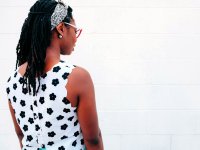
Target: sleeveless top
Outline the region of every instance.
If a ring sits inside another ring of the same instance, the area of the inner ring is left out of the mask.
[[[67,91],[66,86],[68,79],[69,74],[70,74],[75,66],[67,63],[63,61],[61,61],[56,64],[47,72],[41,76],[40,81],[40,87],[38,91],[37,96],[29,95],[28,91],[25,87],[22,87],[24,81],[22,75],[18,72],[19,66],[9,78],[7,82],[6,93],[7,91],[8,98],[14,110],[16,120],[23,133],[24,136],[22,140],[23,150],[37,150],[40,148],[45,148],[48,150],[84,150],[85,146],[79,122],[77,116],[77,107],[73,107],[70,102],[67,98]],[[36,87],[38,86],[38,82],[36,79]]]

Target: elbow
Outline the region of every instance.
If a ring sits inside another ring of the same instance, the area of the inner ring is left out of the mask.
[[[95,138],[85,139],[85,142],[89,144],[89,145],[93,145],[94,146],[99,145],[100,141],[100,138],[98,137]]]
[[[100,131],[98,135],[94,137],[86,138],[85,141],[90,145],[96,146],[100,144],[101,142],[101,133]]]

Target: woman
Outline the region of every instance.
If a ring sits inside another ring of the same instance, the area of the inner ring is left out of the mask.
[[[7,87],[8,103],[15,128],[20,144],[22,150],[41,150],[45,149],[50,150],[81,150],[85,149],[90,150],[103,150],[103,143],[101,133],[99,128],[95,100],[94,88],[92,80],[88,72],[84,69],[70,64],[60,60],[60,54],[65,55],[70,55],[73,50],[78,37],[82,31],[76,27],[74,19],[72,15],[72,8],[60,1],[56,2],[55,0],[38,0],[30,9],[30,11],[23,25],[18,45],[17,46],[17,56],[16,69],[7,82]]]

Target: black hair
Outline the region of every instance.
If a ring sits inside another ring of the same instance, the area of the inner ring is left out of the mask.
[[[44,74],[45,61],[46,55],[46,50],[49,45],[50,45],[51,39],[51,16],[53,13],[55,8],[58,3],[64,4],[60,2],[56,2],[55,0],[39,0],[35,2],[35,3],[30,9],[28,16],[25,20],[22,27],[19,41],[18,42],[16,49],[17,58],[16,63],[16,69],[21,65],[26,62],[28,62],[27,68],[25,73],[23,77],[24,82],[23,83],[23,89],[25,84],[29,92],[30,95],[31,93],[31,88],[33,91],[33,95],[37,95],[37,93],[40,87],[40,76]],[[73,19],[72,13],[72,9],[69,5],[68,8],[68,13],[64,20],[63,21],[70,23],[71,19]],[[39,84],[37,90],[36,89],[36,77],[38,78]]]

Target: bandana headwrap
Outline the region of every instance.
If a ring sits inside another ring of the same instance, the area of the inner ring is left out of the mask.
[[[57,4],[53,13],[51,17],[51,30],[52,30],[61,22],[62,22],[67,15],[68,12],[67,7],[68,9],[68,5],[66,5],[60,0],[58,0],[58,4]]]

